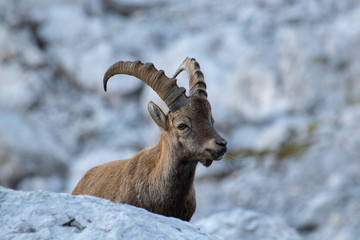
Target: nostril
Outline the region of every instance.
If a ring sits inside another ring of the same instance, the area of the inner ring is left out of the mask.
[[[216,141],[216,144],[220,146],[225,147],[227,145],[227,141],[223,139],[221,140]]]

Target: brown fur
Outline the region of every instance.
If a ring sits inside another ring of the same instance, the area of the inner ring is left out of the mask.
[[[226,142],[214,129],[210,105],[206,98],[195,96],[191,96],[184,106],[175,111],[165,115],[160,108],[153,103],[149,102],[149,113],[162,132],[161,139],[157,145],[143,150],[130,159],[111,162],[90,169],[82,178],[72,193],[73,195],[86,194],[108,199],[114,202],[125,203],[144,208],[152,212],[181,219],[189,222],[196,208],[194,181],[195,170],[198,162],[202,163],[206,166],[210,166],[213,160],[220,160],[226,151]],[[183,130],[178,129],[181,124],[188,126]]]

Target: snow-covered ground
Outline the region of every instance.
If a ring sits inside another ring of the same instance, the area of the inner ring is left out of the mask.
[[[0,0],[0,186],[22,190],[46,190],[56,192],[70,192],[84,172],[92,166],[105,162],[130,157],[142,148],[156,143],[160,133],[146,111],[149,99],[165,107],[151,89],[132,77],[115,77],[109,81],[108,92],[103,92],[102,77],[108,66],[119,60],[139,60],[152,63],[171,77],[186,56],[196,58],[204,72],[216,127],[228,141],[229,150],[225,160],[213,164],[210,168],[198,167],[196,179],[197,209],[192,222],[210,226],[215,216],[233,219],[232,211],[240,208],[248,209],[280,219],[295,230],[305,239],[358,239],[360,232],[360,80],[360,3],[355,0],[294,1],[282,0],[228,0],[222,1],[126,0],[28,1],[22,0],[14,1]],[[233,224],[233,232],[220,229],[217,233],[234,237],[238,226]],[[178,83],[187,87],[186,74],[180,74]],[[218,237],[214,230],[207,230]]]

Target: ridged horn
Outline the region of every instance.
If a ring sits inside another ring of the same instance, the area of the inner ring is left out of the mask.
[[[179,88],[176,82],[176,78],[169,78],[165,75],[163,70],[157,70],[152,63],[143,63],[139,61],[132,62],[128,61],[118,61],[108,68],[108,69],[105,73],[103,80],[104,90],[107,91],[107,83],[109,79],[113,76],[117,74],[125,74],[130,75],[136,77],[152,88],[160,97],[164,101],[171,111],[174,111],[185,105],[185,103],[187,98],[185,94],[185,89],[181,87]]]
[[[206,84],[204,80],[204,76],[201,70],[200,71],[200,66],[198,62],[193,58],[191,58],[187,57],[179,67],[175,73],[173,77],[174,78],[185,69],[188,73],[189,83],[189,96],[198,95],[207,99]]]

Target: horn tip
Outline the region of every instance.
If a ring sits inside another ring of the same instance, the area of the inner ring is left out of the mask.
[[[103,86],[105,93],[107,90],[107,81],[106,77],[104,77],[103,82]]]

